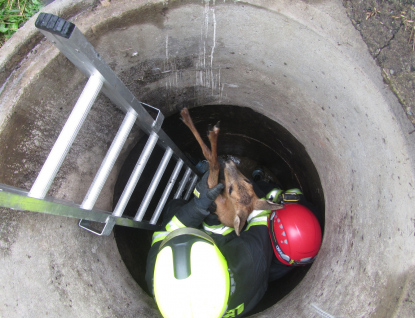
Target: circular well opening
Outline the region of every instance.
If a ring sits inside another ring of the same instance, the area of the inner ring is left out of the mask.
[[[203,139],[209,126],[219,121],[221,129],[218,141],[218,157],[232,159],[244,175],[252,179],[253,171],[260,167],[265,173],[265,179],[274,184],[280,185],[282,189],[301,188],[307,199],[322,213],[317,216],[324,232],[324,195],[318,174],[304,146],[295,139],[291,133],[279,124],[247,107],[242,107],[226,105],[211,105],[193,108],[189,111],[194,122]],[[152,231],[117,226],[114,232],[118,248],[121,256],[132,276],[144,291],[148,292],[145,280],[146,258],[151,245]],[[179,112],[165,119],[162,128],[183,152],[196,162],[204,159],[201,149],[188,128],[181,122]],[[262,311],[272,306],[290,292],[304,277],[312,265],[296,268],[283,277],[269,284],[268,290],[261,301],[250,314]],[[138,208],[164,152],[160,147],[156,147],[149,159],[149,163],[143,173],[125,210],[124,215],[134,216]],[[125,161],[122,167],[115,186],[114,195],[114,207],[117,202],[148,138],[142,137],[137,142]],[[160,191],[156,193],[143,220],[149,220],[163,189],[162,185]],[[169,165],[162,179],[160,184],[166,184],[169,176],[174,167],[174,159]],[[176,192],[173,188],[172,195]]]

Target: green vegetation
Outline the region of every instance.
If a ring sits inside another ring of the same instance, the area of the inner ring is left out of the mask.
[[[415,52],[415,19],[414,21],[415,13],[415,6],[411,6],[405,10],[401,11],[400,15],[396,16],[393,16],[394,19],[401,19],[402,22],[405,27],[405,31],[409,31],[410,33],[408,43],[412,43],[412,48]]]
[[[40,10],[43,5],[42,0],[0,0],[0,46],[9,38],[13,35],[16,30],[21,26],[32,16]]]

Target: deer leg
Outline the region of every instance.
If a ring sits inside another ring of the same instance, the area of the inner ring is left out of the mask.
[[[181,112],[181,116],[183,121],[193,134],[198,142],[207,161],[210,163],[211,157],[212,155],[210,150],[206,145],[195,127],[187,108],[183,108]]]
[[[208,133],[208,138],[210,142],[211,148],[211,160],[209,163],[209,176],[208,181],[209,187],[211,183],[214,185],[218,184],[219,173],[220,165],[217,158],[217,143],[218,135],[220,130],[219,125],[219,121]]]
[[[209,149],[202,139],[199,133],[195,127],[187,108],[183,108],[181,112],[181,116],[184,122],[192,132],[199,144],[205,157],[209,164],[209,171],[208,184],[209,188],[211,188],[218,184],[219,168],[219,164],[217,160],[217,154],[216,150],[217,146],[217,138],[219,131],[219,127],[215,126],[209,133],[209,139],[214,152]],[[214,148],[212,145],[212,140],[214,144]]]

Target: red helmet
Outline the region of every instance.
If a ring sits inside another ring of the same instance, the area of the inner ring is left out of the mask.
[[[275,254],[279,261],[287,265],[302,265],[312,263],[320,248],[322,238],[321,229],[318,221],[314,214],[307,208],[297,203],[284,204],[284,209],[273,211],[268,219],[268,223],[269,233]]]

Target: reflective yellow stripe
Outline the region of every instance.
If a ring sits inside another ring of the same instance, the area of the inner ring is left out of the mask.
[[[208,225],[207,223],[203,222],[203,226],[209,228],[216,229],[224,227],[224,226],[223,224],[215,225]]]
[[[185,228],[186,227],[175,215],[170,222],[165,227],[168,232],[171,232],[177,229],[181,228]]]
[[[163,239],[171,232],[163,231],[161,232],[154,232],[153,236],[152,237],[152,241],[151,246],[155,243],[159,241],[165,240]]]
[[[195,188],[193,192],[193,193],[198,199],[200,196],[200,192]]]
[[[242,303],[242,304],[233,309],[226,311],[226,313],[221,317],[224,318],[228,318],[235,317],[237,315],[241,314],[244,310],[244,303]]]
[[[259,225],[263,225],[267,226],[268,225],[267,216],[263,216],[261,217],[257,217],[251,220],[251,221],[248,225],[245,231],[246,231],[252,226]]]

